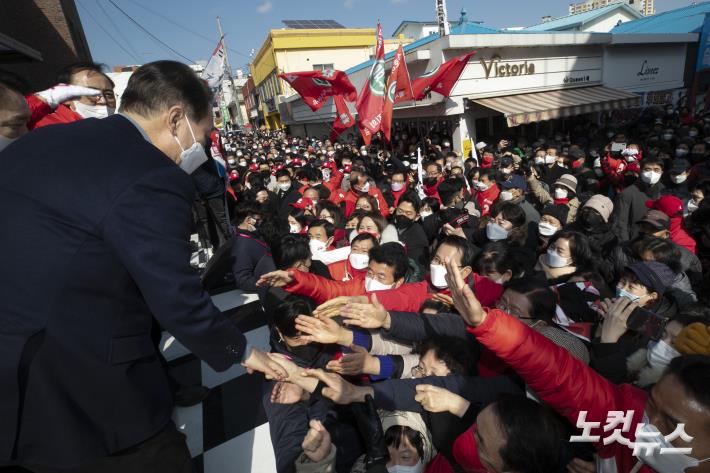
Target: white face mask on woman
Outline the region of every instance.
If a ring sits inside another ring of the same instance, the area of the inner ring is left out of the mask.
[[[421,459],[413,466],[405,466],[396,464],[387,468],[388,473],[420,473],[424,471],[424,466]]]
[[[549,236],[547,237],[554,235],[558,230],[556,227],[546,222],[540,222],[538,225],[538,230],[540,234],[540,235],[545,236]]]
[[[548,266],[552,268],[562,268],[568,266],[570,263],[568,258],[561,257],[554,249],[548,249],[546,257]]]
[[[489,240],[493,241],[497,241],[506,239],[510,232],[496,222],[489,222],[486,227],[486,234]]]

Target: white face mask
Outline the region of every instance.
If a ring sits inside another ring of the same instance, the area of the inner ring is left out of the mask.
[[[87,105],[75,100],[73,103],[75,108],[75,112],[84,118],[105,118],[115,113],[115,109],[104,105]]]
[[[699,207],[699,203],[692,199],[688,201],[687,205],[687,209],[688,213],[692,213],[696,211]]]
[[[647,360],[649,365],[654,368],[661,370],[665,369],[670,363],[672,359],[681,355],[677,350],[662,340],[655,341],[651,340],[647,346]]]
[[[2,135],[0,135],[0,152],[4,149],[17,139],[18,138],[8,138]]]
[[[671,181],[676,184],[680,184],[686,181],[688,176],[686,175],[688,174],[682,173],[684,174],[672,175],[671,177]]]
[[[323,242],[319,240],[313,239],[312,238],[309,242],[309,247],[312,255],[316,255],[326,251],[327,245]]]
[[[391,186],[392,191],[397,192],[401,191],[404,187],[404,183],[402,182],[393,182],[392,181]]]
[[[543,156],[536,156],[534,159],[535,164],[544,164],[545,162],[545,157]]]
[[[554,249],[549,249],[546,254],[547,264],[552,268],[562,268],[568,266],[569,264],[568,258],[561,257]]]
[[[643,464],[648,466],[657,472],[664,473],[684,473],[690,468],[696,467],[701,463],[710,460],[710,457],[700,460],[694,458],[688,455],[679,453],[671,454],[667,453],[663,454],[660,453],[661,449],[670,448],[674,448],[671,442],[665,439],[663,435],[653,424],[647,423],[642,423],[637,428],[637,432],[649,434],[646,438],[653,439],[653,442],[660,444],[659,447],[653,448],[652,452],[648,452],[644,448],[637,456]],[[648,420],[644,415],[644,421]]]
[[[323,169],[322,172],[323,177],[323,181],[327,182],[329,181],[331,177],[331,173],[329,169]]]
[[[295,234],[300,233],[301,229],[302,228],[298,225],[294,224],[290,224],[290,233]]]
[[[509,231],[504,228],[496,222],[489,222],[486,227],[486,234],[489,240],[493,241],[497,241],[506,239],[509,235]]]
[[[366,150],[361,150],[360,153],[360,155],[364,157],[368,156],[368,151]]]
[[[557,228],[550,224],[546,222],[541,222],[538,224],[538,228],[540,235],[547,236],[551,236],[555,234],[558,230]]]
[[[184,149],[176,135],[173,135],[181,150],[180,161],[179,167],[189,174],[193,172],[205,162],[209,160],[202,144],[196,140],[196,139],[189,120],[186,116],[184,120],[186,120],[193,139],[193,144],[188,149]]]
[[[480,181],[476,183],[476,186],[477,190],[482,192],[487,190],[489,187],[488,185]]]
[[[423,219],[432,215],[432,212],[430,211],[421,211],[420,213],[420,217]]]
[[[643,171],[640,176],[642,181],[647,184],[651,185],[655,185],[660,179],[662,174],[657,172],[651,171]]]
[[[288,183],[279,183],[278,186],[280,190],[284,192],[288,191],[291,187],[292,184],[290,182]]]
[[[559,188],[555,188],[554,193],[554,198],[557,199],[564,199],[568,197],[568,191],[565,189]]]
[[[365,279],[365,288],[367,292],[381,291],[391,289],[395,284],[388,285],[380,282],[373,278],[367,277]]]
[[[675,151],[676,158],[677,157],[682,157],[688,154],[688,149],[682,148],[677,148]]]
[[[502,168],[501,171],[503,174],[507,175],[512,173],[512,168]]]
[[[357,190],[362,193],[368,193],[370,188],[370,184],[368,180],[364,185],[360,187],[360,189],[355,188],[355,190]]]
[[[354,269],[361,270],[365,269],[369,263],[369,255],[367,254],[355,253],[351,253],[348,258],[351,265]]]
[[[557,161],[557,157],[549,155],[546,155],[545,158],[545,163],[548,164],[552,164],[556,162]]]
[[[509,201],[513,199],[513,195],[512,192],[508,191],[502,191],[499,196],[500,200],[503,201]]]
[[[433,286],[439,289],[443,289],[449,287],[445,277],[447,273],[446,266],[440,265],[430,264],[430,276],[431,282]]]
[[[696,130],[690,130],[688,133],[688,134],[690,137],[694,137],[698,136],[698,131]]]
[[[388,473],[420,473],[424,471],[424,466],[422,463],[421,459],[413,466],[404,466],[396,464],[387,468]]]

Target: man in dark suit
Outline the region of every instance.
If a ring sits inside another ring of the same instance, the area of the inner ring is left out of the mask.
[[[124,93],[120,114],[103,119],[88,119],[69,124],[44,127],[21,137],[0,153],[0,246],[6,254],[0,269],[0,425],[0,464],[18,464],[37,472],[191,472],[191,464],[185,441],[170,421],[173,404],[164,366],[160,363],[150,335],[153,318],[195,354],[219,372],[241,362],[250,372],[264,368],[279,379],[284,373],[261,352],[247,345],[245,338],[212,303],[190,263],[191,207],[195,191],[189,175],[206,157],[202,144],[211,128],[211,100],[208,88],[187,66],[168,60],[144,65],[133,74]]]

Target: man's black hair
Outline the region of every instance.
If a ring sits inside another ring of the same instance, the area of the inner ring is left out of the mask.
[[[440,183],[438,189],[438,193],[442,203],[445,206],[450,206],[455,196],[458,195],[465,186],[465,183],[462,178],[449,178]]]
[[[277,269],[281,270],[285,270],[294,266],[297,262],[309,260],[311,256],[308,237],[304,235],[288,234],[281,237],[279,243],[271,248],[272,252],[272,258]]]
[[[104,71],[107,67],[103,64],[86,61],[83,62],[78,62],[70,64],[61,69],[57,74],[57,83],[61,83],[70,84],[73,75],[83,71],[92,71],[104,75],[109,81],[113,89],[116,85]]]
[[[335,226],[327,220],[321,219],[317,219],[319,220],[315,220],[309,224],[309,229],[313,228],[322,227],[325,231],[328,238],[333,237],[335,230]]]
[[[477,365],[481,352],[481,348],[478,343],[467,338],[462,338],[447,336],[437,336],[427,339],[416,345],[414,352],[422,356],[430,350],[434,350],[434,355],[444,363],[453,376],[459,375],[464,376],[475,376],[478,374]]]
[[[394,280],[395,282],[405,277],[408,269],[409,261],[403,246],[399,243],[393,242],[383,244],[378,247],[373,247],[370,251],[369,255],[370,261],[383,264],[393,268],[394,272]]]
[[[459,254],[461,254],[461,261],[460,265],[463,267],[470,266],[472,267],[475,254],[473,246],[469,243],[467,239],[456,235],[447,235],[440,238],[437,249],[443,245],[451,246],[457,249]]]
[[[185,106],[190,119],[199,122],[211,113],[212,94],[206,83],[187,65],[174,61],[161,60],[149,63],[140,67],[131,75],[126,89],[121,98],[120,112],[131,112],[147,117],[172,106],[179,105]]]
[[[293,296],[288,296],[285,301],[278,305],[274,311],[274,324],[282,335],[288,337],[295,337],[301,334],[295,328],[295,319],[300,315],[311,315],[313,308],[306,298],[301,298]]]
[[[707,409],[710,409],[710,356],[704,355],[686,355],[676,357],[672,359],[666,371],[666,375],[670,374],[675,375],[682,384],[686,392],[690,395]]]

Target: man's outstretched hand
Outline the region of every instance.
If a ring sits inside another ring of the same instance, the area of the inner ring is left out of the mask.
[[[257,287],[267,286],[276,287],[283,287],[293,282],[294,279],[293,272],[289,271],[278,270],[262,275],[256,283]]]
[[[46,90],[35,93],[35,95],[48,104],[51,108],[55,109],[64,102],[84,96],[95,96],[102,95],[101,90],[80,86],[61,83]]]
[[[277,362],[266,353],[254,348],[242,364],[250,375],[256,372],[264,373],[269,378],[279,380],[285,380],[288,376],[287,371]]]
[[[459,269],[455,265],[448,257],[445,264],[447,270],[446,279],[455,307],[465,322],[469,325],[475,327],[481,324],[487,315],[483,308],[471,289],[461,276]]]

